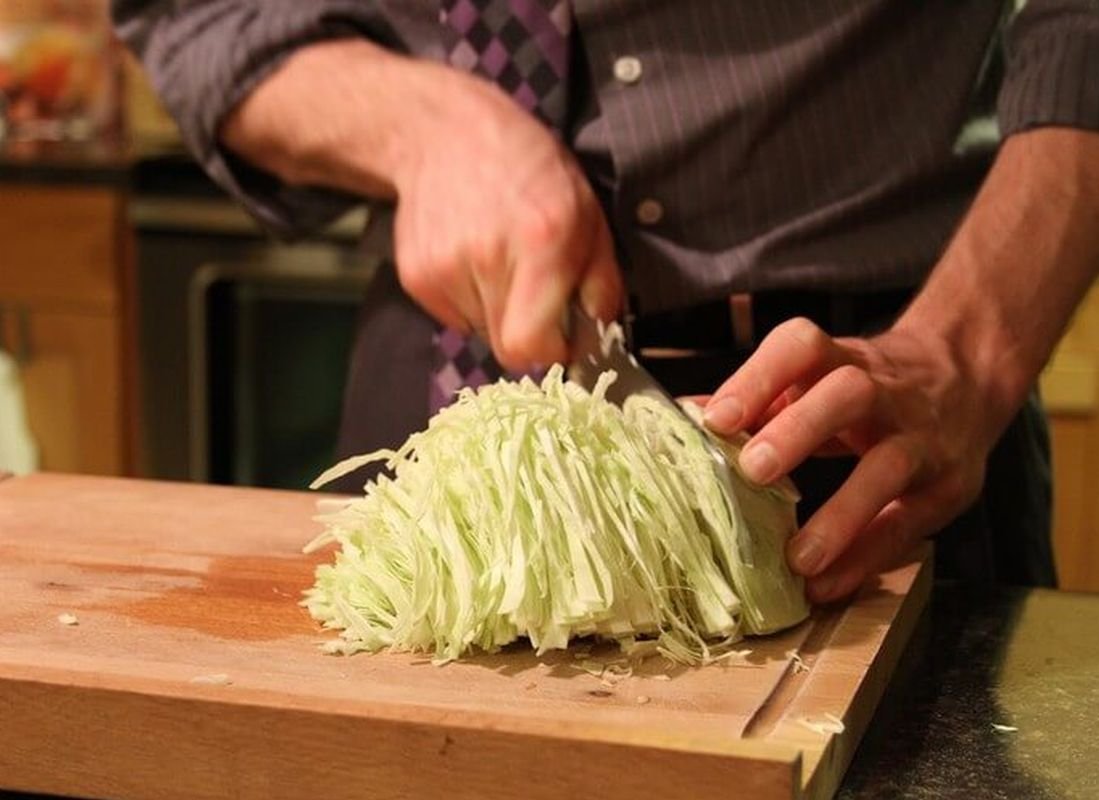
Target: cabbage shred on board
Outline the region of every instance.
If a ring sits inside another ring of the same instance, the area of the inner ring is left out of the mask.
[[[603,398],[615,374],[606,372],[591,393],[563,379],[563,369],[554,366],[539,385],[527,378],[464,391],[397,451],[382,451],[346,460],[317,479],[315,487],[372,462],[385,461],[390,472],[365,485],[365,494],[320,517],[326,528],[306,549],[339,544],[333,563],[320,566],[302,604],[326,627],[342,631],[330,650],[347,653],[388,649],[432,653],[437,661],[453,660],[477,648],[491,652],[523,636],[541,653],[588,634],[617,641],[627,650],[648,639],[667,657],[686,663],[704,663],[725,654],[745,634],[767,633],[795,624],[808,616],[802,582],[787,569],[783,544],[796,527],[792,486],[756,487],[734,473],[735,497],[729,498],[714,475],[701,433],[682,416],[647,397],[630,397],[623,410]]]

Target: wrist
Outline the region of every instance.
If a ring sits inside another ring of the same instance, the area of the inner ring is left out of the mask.
[[[1078,301],[1095,275],[1099,254],[1099,227],[1095,223],[1099,209],[1099,135],[1082,131],[1048,128],[1017,134],[1005,142],[986,181],[942,259],[917,297],[897,322],[896,329],[939,343],[972,383],[984,406],[981,423],[997,433],[1027,397]]]
[[[329,184],[357,194],[390,198],[395,194],[394,176],[403,157],[404,140],[398,117],[402,112],[401,104],[392,102],[391,95],[408,94],[404,88],[416,62],[364,40],[344,40],[313,45],[296,54],[288,65],[300,82],[300,91],[295,94],[300,104],[287,138],[289,146],[281,176],[291,184]]]
[[[390,132],[384,156],[384,167],[397,195],[404,194],[414,181],[427,157],[442,150],[448,142],[483,122],[478,117],[474,82],[481,82],[468,74],[435,62],[406,59],[393,77],[399,89],[394,95],[388,112],[387,127]]]
[[[524,149],[524,142],[530,142],[526,150],[534,158],[538,147],[526,135],[532,127],[538,137],[545,135],[543,129],[497,86],[470,73],[431,61],[417,60],[407,62],[401,76],[401,95],[393,98],[393,114],[387,123],[395,134],[389,144],[386,169],[398,196],[406,194],[420,178],[425,162],[432,161],[432,169],[438,169],[441,159],[450,163],[466,161],[476,165],[484,161],[500,159],[505,152]]]

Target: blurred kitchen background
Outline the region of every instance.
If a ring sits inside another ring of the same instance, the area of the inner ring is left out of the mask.
[[[379,258],[359,243],[367,212],[361,208],[311,240],[289,245],[273,241],[208,180],[183,150],[174,125],[161,108],[137,66],[110,35],[106,0],[0,0],[0,469],[18,472],[39,469],[299,489],[331,462],[351,333],[359,302]],[[1052,422],[1055,456],[1057,554],[1062,583],[1068,589],[1099,589],[1099,292],[1093,290],[1043,376],[1043,393]]]
[[[362,293],[376,262],[359,246],[366,210],[354,213],[312,240],[289,245],[274,242],[202,174],[180,146],[175,126],[161,108],[134,61],[110,36],[106,0],[0,0],[0,351],[0,378],[9,400],[0,404],[0,468],[92,472],[300,489],[331,462],[351,331]],[[11,395],[18,378],[27,425],[17,426],[19,410]]]

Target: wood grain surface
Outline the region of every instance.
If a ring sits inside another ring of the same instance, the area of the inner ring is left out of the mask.
[[[746,641],[743,655],[722,666],[688,669],[650,658],[622,680],[602,679],[581,667],[588,661],[614,661],[618,653],[604,646],[536,657],[526,645],[436,668],[424,657],[401,655],[324,656],[318,646],[328,637],[297,604],[315,569],[331,552],[302,556],[300,546],[315,534],[314,497],[309,494],[41,474],[0,483],[0,787],[90,797],[148,798],[451,797],[455,798],[560,797],[593,791],[608,797],[824,798],[832,795],[926,597],[929,571],[924,560],[885,575],[849,606],[823,611],[790,632]],[[828,732],[835,719],[844,722],[843,733]],[[77,624],[62,624],[58,615],[73,615]]]

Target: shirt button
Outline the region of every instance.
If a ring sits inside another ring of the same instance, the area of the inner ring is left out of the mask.
[[[661,203],[654,199],[649,198],[641,201],[637,206],[635,211],[637,220],[644,225],[655,225],[661,221],[664,215],[664,209]]]
[[[640,79],[642,72],[642,66],[641,62],[637,57],[631,56],[623,56],[615,60],[613,67],[614,76],[619,81],[625,84],[631,84],[635,83]]]

